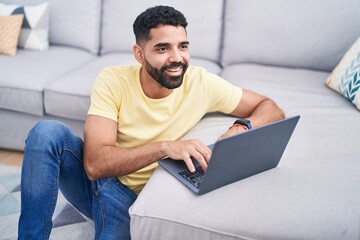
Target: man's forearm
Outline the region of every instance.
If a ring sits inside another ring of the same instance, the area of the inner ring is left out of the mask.
[[[270,99],[265,99],[259,103],[251,114],[247,117],[251,122],[252,126],[255,127],[261,126],[284,118],[285,116],[283,110],[278,107],[275,103],[275,102]]]
[[[106,177],[118,176],[122,176],[136,171],[155,162],[160,159],[166,156],[162,142],[156,142],[158,143],[153,143],[139,147],[133,148],[121,148],[114,146],[99,146],[95,149],[89,150],[85,143],[84,156],[84,165],[88,176],[90,180],[93,180]]]
[[[191,172],[196,171],[191,158],[192,157],[197,161],[204,170],[207,168],[207,163],[211,156],[211,150],[203,143],[199,140],[180,140],[178,141],[167,141],[151,143],[143,146],[132,148],[121,148],[114,146],[105,146],[91,147],[85,144],[84,155],[84,161],[85,169],[90,180],[106,177],[127,175],[147,166],[159,160],[160,159],[168,156],[175,160],[180,160],[185,162]]]

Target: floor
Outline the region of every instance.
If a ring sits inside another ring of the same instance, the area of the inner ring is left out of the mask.
[[[0,149],[0,164],[15,166],[21,166],[23,156],[23,152],[19,151],[15,151],[11,150]]]
[[[20,188],[20,179],[21,165],[24,152],[0,149],[0,240],[6,239],[9,240],[13,240],[17,239],[17,227],[20,214],[20,199],[21,195]],[[51,233],[50,239],[57,240],[57,239],[78,240],[92,239],[94,234],[94,230],[93,222],[87,219],[77,211],[74,207],[69,204],[60,192],[59,193],[57,203],[53,218],[53,229]]]

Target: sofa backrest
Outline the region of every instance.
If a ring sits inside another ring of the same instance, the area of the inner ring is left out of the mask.
[[[95,54],[99,52],[101,12],[102,6],[102,0],[24,0],[1,0],[2,3],[21,5],[34,5],[45,2],[49,2],[50,13],[49,14],[49,38],[50,44],[66,45],[81,48],[87,50]]]
[[[188,23],[187,31],[190,44],[191,57],[198,57],[211,60],[216,62],[220,62],[220,52],[222,28],[223,6],[223,0],[195,0],[154,0],[150,1],[138,0],[103,0],[103,14],[101,44],[101,53],[104,54],[112,52],[131,52],[135,41],[132,26],[135,19],[140,13],[150,7],[158,5],[167,5],[172,6],[183,13],[187,19]]]
[[[346,51],[360,35],[360,0],[291,0],[226,0],[225,7],[225,16],[224,39],[222,61],[223,66],[238,63],[256,63],[299,68],[306,68],[329,71],[333,69]]]

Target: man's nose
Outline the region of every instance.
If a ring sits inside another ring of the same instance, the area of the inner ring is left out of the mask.
[[[181,51],[175,50],[174,49],[171,53],[170,57],[169,58],[169,62],[182,62],[183,58],[180,52]]]

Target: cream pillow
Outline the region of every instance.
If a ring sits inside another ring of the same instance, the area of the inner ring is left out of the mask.
[[[11,56],[16,56],[17,46],[19,39],[20,32],[23,21],[24,15],[14,15],[10,16],[0,16],[0,54],[10,55]]]
[[[357,40],[346,53],[339,63],[332,72],[329,76],[326,81],[327,86],[336,91],[345,97],[350,101],[360,110],[360,37]]]
[[[15,5],[11,4],[6,4],[0,3],[0,16],[7,16],[11,15],[24,14],[24,19],[21,30],[18,45],[18,47],[26,49],[37,50],[47,50],[49,45],[49,3],[46,2],[41,4],[28,6]]]

